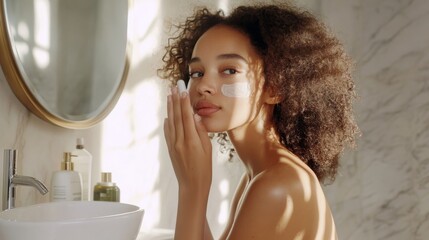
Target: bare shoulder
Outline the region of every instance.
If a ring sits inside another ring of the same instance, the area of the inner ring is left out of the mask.
[[[280,196],[279,193],[282,193],[290,197],[297,197],[301,195],[301,197],[308,198],[309,190],[312,191],[321,186],[320,185],[318,180],[314,173],[308,168],[292,163],[287,163],[281,162],[277,164],[257,175],[252,181],[249,190],[258,192],[259,193],[266,191],[265,193],[271,195],[270,192],[274,190],[276,194],[272,195],[273,198]]]
[[[335,227],[330,210],[318,180],[314,173],[309,169],[293,162],[281,162],[262,172],[249,182],[243,196],[242,203],[239,207],[234,223],[228,239],[336,239]]]
[[[285,163],[281,162],[264,171],[255,177],[252,182],[249,194],[265,195],[271,197],[266,200],[276,200],[279,196],[280,199],[289,198],[297,202],[316,203],[311,200],[316,200],[321,198],[325,199],[319,180],[312,170],[304,164],[300,165],[292,162]]]

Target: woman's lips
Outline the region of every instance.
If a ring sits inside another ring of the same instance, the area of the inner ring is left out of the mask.
[[[205,117],[203,116],[208,116],[220,110],[220,107],[207,101],[202,100],[197,102],[194,108],[196,113],[200,116]]]

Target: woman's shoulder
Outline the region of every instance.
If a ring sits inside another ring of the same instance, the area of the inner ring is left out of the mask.
[[[262,172],[253,178],[249,183],[244,193],[243,200],[235,220],[235,226],[231,232],[233,236],[248,237],[252,236],[256,239],[293,239],[303,237],[299,235],[305,233],[306,239],[335,239],[336,234],[332,215],[318,180],[314,173],[310,170],[299,165],[284,163],[279,163]],[[245,228],[247,232],[239,231],[240,226]],[[239,237],[230,239],[241,239]]]
[[[274,196],[278,196],[281,192],[283,196],[293,197],[296,195],[304,195],[307,199],[310,193],[314,192],[320,188],[319,180],[312,170],[304,164],[298,163],[295,161],[279,161],[279,162],[256,175],[249,184],[249,190],[260,191],[265,192],[267,195],[271,192],[275,192]]]

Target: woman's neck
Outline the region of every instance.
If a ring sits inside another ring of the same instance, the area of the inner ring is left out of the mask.
[[[228,135],[239,157],[242,161],[245,167],[250,179],[271,166],[278,163],[279,159],[278,154],[279,154],[279,150],[283,148],[276,138],[271,124],[267,124],[269,114],[261,109],[260,113],[253,120],[246,124],[232,130],[228,131]]]

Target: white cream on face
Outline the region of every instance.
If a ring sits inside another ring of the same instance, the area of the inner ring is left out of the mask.
[[[222,84],[221,89],[222,94],[228,97],[242,98],[246,98],[250,97],[251,91],[250,83],[246,82],[237,82],[239,83],[226,84]]]

